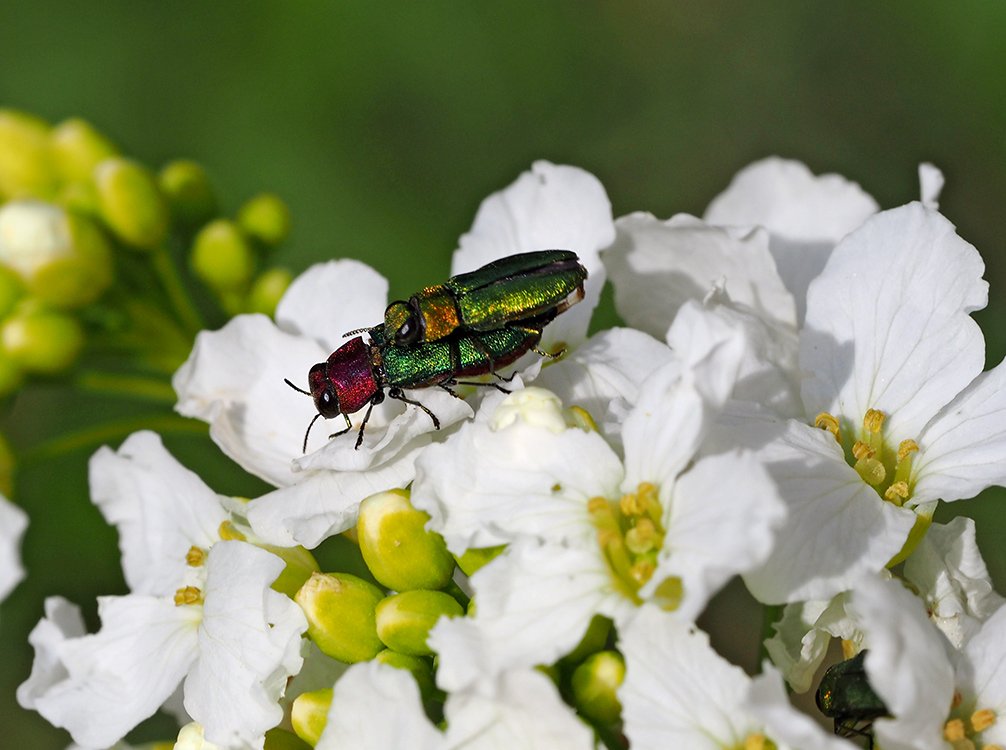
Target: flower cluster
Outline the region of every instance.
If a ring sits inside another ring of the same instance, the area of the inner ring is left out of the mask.
[[[583,299],[545,326],[540,343],[489,389],[442,379],[460,392],[430,387],[347,414],[350,430],[306,432],[316,411],[295,381],[340,345],[343,334],[380,323],[388,286],[375,270],[348,259],[313,266],[291,284],[271,317],[239,314],[218,331],[203,331],[173,380],[179,413],[206,421],[223,453],[276,488],[253,500],[218,495],[170,456],[152,432],[96,452],[90,464],[91,499],[118,532],[129,594],[99,599],[101,628],[89,635],[75,606],[57,596],[31,636],[36,663],[17,697],[88,748],[111,748],[158,708],[179,717],[177,748],[725,748],[844,748],[859,734],[882,748],[997,748],[1006,744],[1006,615],[977,548],[972,521],[933,522],[934,508],[1006,483],[1003,365],[984,373],[984,338],[970,314],[987,304],[982,258],[937,210],[942,176],[924,164],[921,201],[883,211],[861,188],[836,175],[815,176],[800,163],[768,158],[743,170],[700,218],[636,213],[614,220],[602,184],[584,170],[541,162],[483,204],[453,258],[453,275],[532,248],[573,248],[587,272]],[[753,678],[721,656],[696,622],[716,592],[738,575],[771,617],[762,672]],[[816,698],[836,733],[791,705],[783,683],[803,693],[817,684],[834,638],[846,656],[826,674]],[[626,327],[588,334],[590,318],[608,276]],[[360,556],[354,569],[321,570],[326,547],[349,540]],[[224,243],[225,229],[210,224],[200,242]],[[232,281],[203,270],[223,291]]]

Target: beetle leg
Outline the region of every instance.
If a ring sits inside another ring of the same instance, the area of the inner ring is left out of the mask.
[[[346,433],[352,429],[352,425],[350,420],[347,414],[343,413],[342,415],[346,423],[346,427],[340,431],[330,434],[329,437],[331,439]],[[305,440],[305,447],[306,445],[306,438]]]
[[[435,429],[440,430],[440,423],[436,415],[421,403],[406,397],[400,388],[391,387],[388,392],[389,397],[418,407],[424,411],[431,419],[434,425]],[[361,440],[362,438],[362,430],[361,432]]]
[[[355,446],[354,450],[358,450],[363,440],[366,425],[371,415],[372,410],[375,403],[380,403],[380,401],[371,400],[369,404],[363,420],[361,424]],[[348,431],[348,428],[342,432]]]

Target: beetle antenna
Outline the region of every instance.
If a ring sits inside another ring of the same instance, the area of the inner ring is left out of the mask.
[[[311,421],[305,433],[302,449],[302,453],[306,454],[306,448],[309,435],[310,431],[314,424],[321,415],[320,411],[314,417]]]
[[[374,326],[372,327],[366,327],[352,330],[343,334],[343,338],[347,338],[347,337],[362,333],[368,333],[375,330],[381,326]]]
[[[311,392],[303,389],[295,385],[288,379],[284,378],[284,382],[294,390],[307,395],[311,396],[312,394]]]

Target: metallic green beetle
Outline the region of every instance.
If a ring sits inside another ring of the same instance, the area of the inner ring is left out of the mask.
[[[851,658],[833,665],[824,673],[816,695],[817,705],[824,715],[834,720],[834,734],[847,738],[858,737],[867,737],[867,748],[873,747],[872,726],[875,719],[890,716],[888,708],[872,688],[867,678],[864,662],[867,649]]]
[[[549,313],[554,317],[582,299],[587,272],[574,252],[563,250],[548,250],[512,255],[492,262],[474,271],[449,278],[445,283],[424,288],[406,301],[393,301],[386,309],[384,322],[380,327],[384,340],[398,346],[409,346],[442,340],[455,334],[482,333],[507,327],[523,327],[527,321]]]

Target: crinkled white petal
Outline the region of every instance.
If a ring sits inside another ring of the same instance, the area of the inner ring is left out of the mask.
[[[278,304],[275,317],[279,327],[288,332],[312,338],[331,353],[345,342],[343,335],[349,331],[382,323],[388,294],[388,282],[368,265],[352,259],[330,261],[313,265],[294,280]]]
[[[622,419],[627,408],[637,400],[641,384],[651,373],[671,359],[673,354],[667,345],[640,331],[628,328],[614,328],[599,332],[562,360],[543,369],[535,381],[535,385],[551,390],[566,404],[578,406],[589,412],[609,442],[619,446]]]
[[[415,680],[408,671],[371,661],[354,665],[335,683],[333,698],[325,726],[315,750],[389,750],[393,748],[409,748],[413,750],[440,750],[447,747],[443,736],[426,717]]]
[[[809,374],[803,386],[803,398],[809,416],[824,411],[846,418],[857,431],[868,408],[878,409],[888,414],[884,436],[893,444],[918,436],[925,424],[980,373],[984,363],[984,338],[970,313],[986,306],[988,285],[981,277],[985,267],[976,249],[958,236],[949,220],[915,202],[874,216],[838,244],[825,269],[809,288],[806,324],[801,334],[800,364]]]
[[[960,649],[980,627],[982,622],[1006,602],[993,588],[989,574],[976,542],[974,520],[961,516],[946,524],[933,524],[904,565],[904,578],[911,582],[925,601],[932,620],[954,646]]]
[[[594,734],[562,700],[554,683],[545,675],[535,670],[528,669],[510,671],[500,676],[497,689],[493,695],[472,691],[450,694],[445,705],[445,715],[447,720],[446,747],[470,750],[510,750],[517,748],[532,750],[591,750],[595,747]]]
[[[750,681],[744,705],[747,711],[764,725],[766,734],[776,745],[784,748],[826,750],[853,750],[857,746],[826,731],[817,722],[794,708],[787,698],[781,674],[767,662],[763,665],[763,673]]]
[[[665,508],[664,526],[667,532],[657,559],[657,568],[650,580],[639,592],[642,597],[649,598],[664,579],[673,577],[682,581],[683,597],[674,613],[683,619],[694,620],[702,611],[711,597],[733,576],[748,571],[764,562],[771,552],[776,530],[784,520],[786,507],[770,477],[752,454],[734,452],[701,459],[678,479],[669,508]]]
[[[523,541],[514,544],[502,555],[478,571],[471,580],[477,606],[472,626],[449,627],[442,623],[431,634],[430,644],[439,653],[438,684],[450,691],[468,688],[510,669],[552,663],[571,651],[581,640],[595,614],[604,614],[617,620],[625,620],[635,605],[614,590],[610,575],[598,548],[580,548]]]
[[[549,249],[575,250],[589,275],[585,285],[585,298],[560,316],[545,328],[540,347],[549,352],[559,342],[574,347],[585,339],[590,317],[597,304],[605,279],[605,270],[600,261],[599,251],[609,245],[615,237],[610,202],[598,178],[579,168],[537,160],[529,171],[523,173],[508,187],[487,197],[480,206],[470,231],[462,236],[452,261],[452,275],[474,270],[496,259],[518,253]]]
[[[213,546],[208,557],[202,623],[198,633],[199,657],[190,670],[185,682],[185,707],[189,714],[204,727],[207,739],[228,748],[261,747],[264,732],[281,722],[283,712],[278,703],[290,676],[297,673],[301,667],[300,636],[308,628],[303,612],[291,599],[269,588],[285,567],[283,561],[275,555],[245,542],[225,541]]]
[[[921,451],[912,465],[916,483],[911,500],[921,503],[938,499],[948,501],[971,498],[989,486],[1006,484],[1006,363],[1000,363],[997,367],[981,374],[930,420],[917,439]]]
[[[186,553],[193,545],[206,550],[219,540],[219,527],[228,517],[217,496],[198,476],[181,465],[164,447],[158,434],[145,431],[132,434],[116,452],[103,446],[89,460],[89,480],[92,500],[108,522],[117,528],[125,578],[132,592],[163,596],[171,595],[181,585],[187,571]]]
[[[78,638],[86,634],[86,628],[79,608],[63,597],[47,597],[44,603],[45,615],[32,630],[28,639],[35,653],[30,675],[27,680],[17,688],[17,701],[23,708],[34,709],[36,700],[46,694],[51,687],[67,679],[68,674],[60,658],[60,647],[66,640]]]
[[[617,497],[623,474],[620,460],[599,434],[572,428],[557,434],[542,426],[519,420],[497,431],[485,420],[466,424],[446,442],[429,446],[417,461],[411,497],[413,505],[431,515],[430,527],[442,535],[452,551],[459,554],[468,548],[500,545],[523,536],[558,541],[588,537],[593,535],[585,505],[594,496]]]
[[[662,337],[682,305],[689,300],[701,300],[713,286],[723,285],[731,298],[748,306],[760,316],[789,325],[796,324],[793,296],[785,289],[769,250],[769,237],[764,231],[711,226],[694,217],[680,214],[664,222],[647,213],[635,213],[618,219],[616,240],[603,256],[614,286],[616,309],[626,322],[657,337]]]
[[[918,171],[920,186],[920,200],[928,209],[938,210],[940,194],[945,184],[945,179],[941,170],[931,163],[924,162],[919,165]]]
[[[784,422],[754,418],[734,422],[726,431],[748,448],[763,445],[758,454],[787,505],[788,513],[784,524],[778,529],[774,548],[764,565],[743,577],[756,598],[765,603],[779,603],[815,599],[827,599],[851,587],[863,574],[880,571],[904,544],[916,518],[913,512],[884,501],[846,462],[839,446],[830,433],[790,420]]]
[[[360,501],[372,494],[392,488],[404,487],[414,478],[416,461],[425,446],[425,441],[419,441],[390,462],[367,471],[349,472],[318,471],[302,473],[298,484],[276,490],[251,501],[246,507],[248,521],[256,535],[269,544],[313,548],[329,537],[355,525]]]
[[[865,666],[870,684],[892,714],[893,719],[878,719],[873,726],[876,743],[887,750],[933,750],[945,748],[942,732],[954,693],[954,676],[948,652],[950,646],[927,618],[922,602],[911,594],[900,582],[869,577],[862,580],[852,594],[849,608],[865,632],[868,650]]]
[[[742,670],[728,663],[713,650],[705,633],[651,605],[644,605],[633,620],[619,629],[619,648],[625,658],[627,676],[617,692],[623,707],[624,732],[634,750],[661,750],[678,747],[699,750],[715,750],[744,746],[744,739],[760,727],[742,709],[749,679]]]
[[[797,240],[828,241],[834,244],[878,210],[877,202],[857,184],[837,174],[814,175],[802,162],[776,157],[769,157],[750,164],[737,173],[726,190],[711,201],[703,218],[712,225],[763,226],[773,234]]]
[[[118,741],[141,721],[153,714],[175,689],[198,654],[196,632],[201,615],[201,606],[175,606],[171,599],[131,594],[123,597],[99,597],[98,602],[102,626],[98,633],[64,640],[56,646],[56,655],[66,672],[66,677],[34,697],[33,707],[53,725],[67,729],[75,741],[88,747],[105,748]]]
[[[218,331],[199,333],[189,358],[174,375],[173,384],[179,399],[176,408],[179,413],[208,422],[212,438],[225,453],[245,469],[276,486],[286,486],[298,481],[290,462],[300,454],[305,431],[316,412],[311,398],[288,387],[283,381],[287,378],[307,390],[307,372],[312,365],[327,358],[330,352],[312,339],[283,332],[266,317],[259,315],[239,315]],[[308,447],[325,445],[325,436],[316,430]]]
[[[21,540],[28,525],[28,518],[24,511],[0,495],[0,602],[4,599],[24,577],[24,569],[21,562],[20,548]]]
[[[1006,621],[1006,608],[1001,608],[982,625],[980,630],[964,647],[964,651],[957,670],[958,688],[969,702],[974,701],[974,710],[990,709],[995,712],[997,720],[994,725],[981,734],[986,747],[994,743],[1001,746],[1006,740],[1006,724],[1003,720],[1006,715]]]

